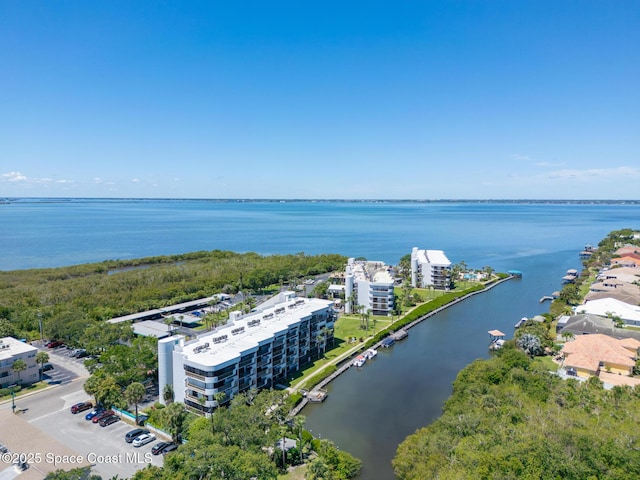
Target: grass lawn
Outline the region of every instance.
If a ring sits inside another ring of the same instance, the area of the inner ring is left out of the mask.
[[[555,372],[559,369],[559,365],[553,361],[551,356],[540,356],[542,357],[537,357],[534,359],[534,363],[542,365],[546,370]]]
[[[30,385],[23,386],[21,390],[14,395],[17,400],[20,396],[46,388],[50,385],[44,382],[38,382]],[[0,401],[5,401],[3,400],[11,399],[11,394],[9,394],[4,396],[0,397]]]
[[[284,475],[278,475],[278,480],[304,480],[307,469],[307,465],[305,464],[303,465],[297,466],[290,471]]]

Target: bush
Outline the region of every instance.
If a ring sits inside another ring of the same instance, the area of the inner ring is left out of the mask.
[[[305,388],[311,389],[317,385],[323,380],[337,371],[337,365],[330,365],[323,371],[319,373],[308,379],[305,384]]]

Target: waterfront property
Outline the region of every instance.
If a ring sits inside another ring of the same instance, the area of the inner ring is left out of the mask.
[[[182,402],[197,413],[209,414],[221,403],[225,403],[239,393],[252,389],[273,388],[284,382],[303,365],[320,357],[332,341],[335,318],[333,302],[319,299],[297,298],[294,292],[282,292],[269,302],[260,306],[258,311],[243,316],[239,314],[233,316],[227,324],[188,342],[181,335],[163,339],[158,341],[159,382],[160,392],[168,384],[173,386],[175,400]]]
[[[360,309],[368,311],[373,315],[388,316],[392,314],[394,306],[394,280],[390,272],[391,268],[382,262],[361,260],[350,258],[347,264],[345,274],[345,313],[352,313]]]
[[[588,301],[584,304],[574,307],[576,313],[586,313],[606,317],[617,316],[627,325],[640,326],[640,307],[636,305],[632,305],[613,298],[602,298]]]
[[[414,288],[427,288],[432,287],[436,289],[445,290],[449,289],[451,282],[451,263],[442,250],[424,250],[413,247],[411,254],[411,283]]]
[[[631,375],[637,359],[637,351],[640,346],[640,341],[634,338],[616,339],[602,334],[580,335],[564,345],[562,351],[564,367],[574,370],[579,377],[597,376],[602,371],[624,375]]]
[[[11,337],[5,337],[0,339],[0,388],[4,388],[11,385],[20,384],[28,384],[38,381],[39,377],[39,372],[35,358],[37,353],[37,348]],[[22,371],[14,371],[13,367],[15,360],[23,360],[28,368]]]

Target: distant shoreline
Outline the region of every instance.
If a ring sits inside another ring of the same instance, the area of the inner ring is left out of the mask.
[[[540,204],[545,205],[554,204],[565,205],[569,204],[590,205],[640,205],[640,199],[635,200],[629,199],[608,200],[590,199],[284,199],[257,198],[253,199],[233,198],[226,199],[222,198],[161,198],[95,197],[5,197],[0,200],[0,204],[23,203],[96,202],[156,202],[160,201],[175,202],[200,202],[223,203],[353,203],[426,204],[435,203],[454,204],[458,203],[481,204]]]

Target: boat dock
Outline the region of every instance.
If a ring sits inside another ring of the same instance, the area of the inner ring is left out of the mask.
[[[539,303],[542,303],[546,301],[553,301],[555,297],[548,295],[540,298]]]
[[[402,340],[408,336],[408,331],[402,328],[397,331],[391,334],[390,337],[394,339],[394,341]]]
[[[315,389],[311,391],[306,393],[306,397],[308,401],[308,402],[315,403],[320,403],[324,401],[327,397],[327,391],[322,389]]]

